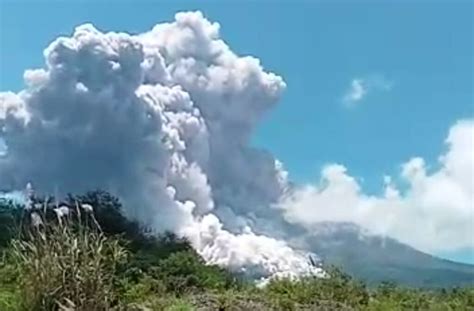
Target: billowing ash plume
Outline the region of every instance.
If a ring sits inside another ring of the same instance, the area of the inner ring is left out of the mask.
[[[106,189],[121,197],[129,208],[128,215],[157,230],[171,230],[189,238],[198,251],[210,262],[238,269],[245,267],[260,275],[321,272],[308,264],[306,255],[293,250],[285,242],[257,233],[268,231],[263,223],[258,229],[260,216],[278,213],[270,208],[287,188],[286,174],[279,163],[268,153],[249,146],[249,138],[262,115],[275,104],[285,87],[281,77],[263,70],[257,58],[236,56],[219,36],[219,25],[208,21],[198,12],[177,14],[174,22],[156,25],[151,31],[137,35],[121,33],[103,33],[88,24],[77,27],[71,37],[57,38],[44,52],[46,64],[44,69],[26,70],[24,77],[27,87],[19,93],[0,93],[0,136],[7,149],[0,155],[0,189],[20,189],[30,180],[39,191],[54,193],[78,192],[98,188]]]

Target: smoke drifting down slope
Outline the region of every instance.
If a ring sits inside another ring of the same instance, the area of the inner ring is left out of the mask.
[[[250,147],[249,140],[262,116],[276,104],[286,86],[281,77],[263,70],[257,58],[237,56],[219,36],[219,24],[207,21],[200,12],[177,13],[174,22],[156,25],[151,31],[136,35],[121,33],[103,33],[88,24],[77,27],[71,37],[58,38],[45,49],[45,69],[27,70],[24,74],[26,88],[18,93],[0,92],[0,190],[19,190],[30,181],[42,193],[80,192],[100,188],[119,195],[129,209],[125,213],[157,231],[171,230],[190,239],[194,247],[207,261],[258,276],[280,275],[323,274],[321,270],[308,264],[307,253],[293,249],[287,241],[311,251],[311,244],[304,240],[305,233],[315,232],[321,222],[353,222],[373,233],[391,236],[414,247],[430,252],[474,246],[473,232],[474,206],[473,194],[474,166],[473,162],[474,120],[462,120],[453,125],[446,140],[447,150],[441,157],[436,170],[429,167],[422,158],[414,158],[402,165],[401,178],[386,177],[383,195],[366,195],[357,179],[349,175],[344,165],[330,164],[323,169],[320,182],[296,188],[291,187],[281,163],[265,151]],[[395,184],[400,178],[406,187]]]
[[[210,262],[237,269],[250,267],[258,275],[321,273],[318,269],[308,266],[306,254],[295,251],[284,242],[252,231],[251,215],[275,203],[287,187],[286,174],[271,155],[248,146],[249,137],[262,115],[275,104],[285,87],[282,77],[263,71],[257,58],[236,56],[219,37],[219,25],[206,20],[200,12],[177,14],[175,22],[156,25],[150,32],[133,36],[122,33],[102,33],[89,24],[77,27],[70,38],[57,38],[45,51],[46,69],[26,70],[24,77],[28,88],[18,93],[1,93],[0,98],[0,134],[8,149],[0,160],[0,188],[17,189],[31,181],[40,191],[66,193],[98,188],[107,189],[119,195],[131,209],[125,212],[156,230],[171,230],[189,238],[196,249]],[[223,217],[227,227],[233,228],[234,233],[223,228]]]

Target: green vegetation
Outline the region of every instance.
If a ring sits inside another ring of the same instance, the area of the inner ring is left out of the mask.
[[[329,269],[329,278],[304,277],[298,280],[281,279],[271,281],[265,288],[257,288],[254,284],[239,278],[222,268],[206,264],[192,248],[188,242],[170,233],[151,235],[149,231],[122,216],[120,202],[108,193],[97,191],[81,196],[70,196],[66,204],[70,207],[68,215],[55,212],[50,200],[35,199],[34,209],[27,210],[7,201],[0,201],[0,310],[10,311],[29,310],[72,310],[85,311],[118,310],[168,310],[172,311],[197,310],[439,310],[474,310],[474,288],[463,288],[433,291],[403,288],[387,282],[376,288],[370,288],[337,269]],[[92,212],[88,210],[81,204],[89,204],[95,208]]]

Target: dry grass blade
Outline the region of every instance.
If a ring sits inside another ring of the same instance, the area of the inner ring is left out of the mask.
[[[59,221],[46,221],[46,217],[41,217],[45,220],[41,227],[28,227],[24,235],[25,239],[13,241],[12,255],[22,274],[21,283],[22,304],[25,310],[101,311],[110,310],[117,306],[118,299],[114,295],[114,278],[117,265],[124,261],[126,254],[125,250],[114,240],[106,237],[102,234],[99,227],[92,228],[85,225],[73,216]]]

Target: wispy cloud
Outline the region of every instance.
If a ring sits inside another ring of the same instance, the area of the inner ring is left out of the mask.
[[[349,104],[353,104],[360,101],[366,96],[367,92],[367,86],[364,80],[362,79],[352,79],[350,89],[348,90],[344,96],[344,102]]]
[[[351,82],[349,87],[346,91],[342,99],[343,104],[348,107],[352,107],[361,102],[371,93],[375,91],[388,91],[392,89],[393,83],[384,77],[380,75],[372,75],[370,76],[353,78]]]

